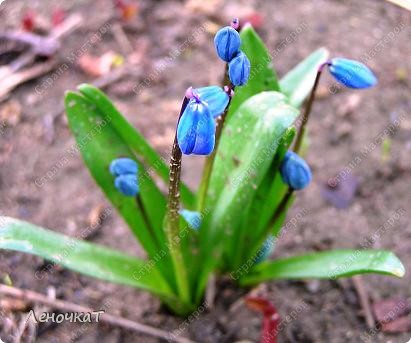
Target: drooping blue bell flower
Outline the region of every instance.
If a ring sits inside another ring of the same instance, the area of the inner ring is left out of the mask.
[[[115,178],[114,184],[117,190],[126,196],[135,196],[138,194],[139,190],[138,182],[136,174],[122,174],[124,175],[120,175]]]
[[[199,96],[194,96],[189,102],[182,115],[178,124],[177,131],[177,138],[178,144],[182,152],[187,155],[193,154],[200,155],[208,155],[213,151],[215,142],[215,123],[206,103],[200,100]]]
[[[115,176],[117,176],[125,174],[137,174],[138,170],[138,166],[136,162],[133,160],[129,158],[117,158],[112,161],[109,168],[111,174]]]
[[[377,79],[373,72],[365,65],[357,61],[352,60],[343,58],[335,58],[330,61],[329,66],[329,70],[332,76],[339,82],[350,88],[360,89],[367,88],[371,87],[377,84]]]
[[[243,52],[239,52],[229,63],[229,78],[233,85],[237,86],[241,86],[247,83],[250,73],[250,62],[247,56]]]
[[[214,38],[214,42],[217,53],[220,58],[226,62],[230,62],[238,52],[240,48],[241,42],[240,36],[238,32],[233,28],[229,26],[226,26],[218,31]]]
[[[188,224],[191,229],[197,230],[200,228],[201,224],[201,217],[200,213],[196,211],[192,211],[184,209],[183,209],[179,211],[180,214]]]
[[[229,102],[229,97],[227,93],[220,87],[216,86],[208,86],[194,89],[193,92],[198,95],[199,98],[208,105],[208,108],[213,118],[215,118],[219,116],[223,113],[227,106]]]
[[[276,239],[272,236],[269,236],[265,241],[260,249],[256,254],[255,265],[264,261],[273,253]]]
[[[310,183],[312,179],[312,175],[311,170],[307,163],[299,156],[295,153],[288,150],[281,164],[280,169],[280,173],[282,177],[283,182],[288,185],[291,189],[296,190],[300,190],[306,187]]]

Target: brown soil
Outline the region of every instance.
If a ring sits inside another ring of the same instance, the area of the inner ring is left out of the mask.
[[[354,248],[371,235],[401,207],[406,211],[372,247],[392,250],[400,257],[407,269],[411,269],[411,231],[409,210],[411,175],[411,102],[410,98],[411,48],[411,13],[382,1],[324,1],[249,1],[211,1],[195,10],[179,1],[155,1],[141,0],[139,17],[125,30],[131,42],[142,55],[142,66],[136,70],[136,76],[129,76],[106,89],[110,96],[131,122],[141,129],[154,146],[166,157],[171,145],[180,99],[188,85],[198,86],[219,83],[223,66],[214,54],[211,30],[215,24],[222,25],[233,16],[255,11],[266,17],[259,31],[271,50],[282,45],[281,41],[301,25],[305,28],[275,56],[274,63],[280,76],[316,48],[327,46],[334,55],[360,59],[369,54],[366,62],[379,76],[379,87],[359,92],[343,90],[331,96],[326,88],[333,83],[328,76],[323,81],[323,98],[316,102],[310,126],[310,148],[307,158],[313,169],[314,181],[311,187],[300,193],[289,219],[305,209],[307,214],[279,242],[274,257],[327,248]],[[78,155],[68,155],[67,150],[75,143],[63,115],[55,121],[53,142],[48,142],[45,119],[61,105],[64,91],[84,82],[92,82],[74,63],[40,95],[35,88],[46,80],[47,76],[18,87],[10,97],[23,107],[18,125],[4,127],[0,136],[0,208],[2,214],[20,218],[73,236],[86,227],[89,213],[97,205],[109,205],[91,178]],[[358,342],[368,330],[351,280],[306,282],[269,282],[258,290],[274,303],[283,318],[289,314],[298,313],[280,332],[280,342]],[[158,300],[143,292],[85,277],[63,269],[55,269],[36,278],[36,272],[44,262],[39,258],[19,253],[0,251],[1,277],[8,273],[15,286],[46,293],[48,287],[55,287],[58,297],[97,309],[105,304],[108,311],[166,330],[179,329],[184,321],[164,311]],[[245,291],[238,291],[229,283],[221,281],[215,307],[190,324],[183,334],[198,342],[233,342],[237,340],[259,341],[260,318],[242,305],[233,305]],[[351,171],[360,181],[358,193],[349,209],[337,210],[322,198],[320,190],[327,180],[350,166],[351,160],[397,117],[403,118],[391,141],[391,151],[386,157],[380,144]],[[110,0],[65,2],[35,0],[28,5],[46,17],[57,4],[71,12],[80,12],[87,17],[85,24],[66,39],[59,53],[63,61],[101,27],[113,10]],[[103,325],[92,325],[82,331],[80,324],[64,323],[53,327],[41,326],[37,342],[159,342],[152,337],[142,336]],[[113,211],[93,241],[144,256],[125,225]],[[396,296],[411,297],[409,273],[402,279],[379,276],[364,276],[363,281],[374,301]],[[0,29],[17,27],[24,8],[28,7],[23,1],[6,0],[2,6]],[[202,24],[207,29],[159,74],[158,66]],[[184,179],[195,188],[199,178],[201,158],[184,159]],[[87,52],[98,55],[111,50],[122,52],[110,31]],[[411,333],[388,335],[380,332],[371,336],[369,342],[408,342]],[[147,79],[149,84],[137,96],[131,89]],[[347,103],[355,102],[358,95],[360,103],[347,114]],[[40,187],[35,180],[51,174]],[[50,173],[59,162],[57,172]]]

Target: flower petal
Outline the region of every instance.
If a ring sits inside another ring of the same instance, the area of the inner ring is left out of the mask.
[[[138,166],[136,162],[133,160],[129,158],[117,158],[112,161],[109,168],[111,174],[115,176],[117,176],[125,174],[137,174],[138,170]]]
[[[223,113],[227,106],[229,102],[229,97],[227,93],[220,87],[216,86],[209,86],[207,87],[203,87],[195,89],[194,92],[197,93],[201,100],[207,103],[209,111],[210,111],[211,115],[215,118],[219,116]]]
[[[285,183],[291,188],[295,190],[300,190],[308,186],[312,179],[312,175],[311,170],[307,163],[302,158],[292,151],[288,151],[285,156],[281,164],[280,168],[280,172],[284,183]]]
[[[229,64],[229,77],[231,82],[236,86],[241,86],[247,83],[250,73],[250,62],[247,56],[243,52],[239,52],[235,58],[233,58]]]
[[[377,83],[377,79],[373,72],[365,65],[357,61],[352,60],[343,58],[335,58],[331,60],[331,64],[329,67],[329,71],[337,81],[343,84],[348,87],[358,89],[368,88],[373,86]]]
[[[241,41],[239,33],[233,28],[229,26],[220,29],[217,33],[214,39],[214,42],[217,53],[220,58],[225,61],[228,62],[233,58],[240,49]]]
[[[128,196],[135,196],[139,193],[139,188],[136,174],[124,174],[126,175],[121,175],[116,177],[114,184],[118,191],[122,193],[123,195]]]
[[[213,151],[215,140],[215,125],[214,120],[209,111],[206,103],[195,99],[191,99],[184,112],[179,122],[177,130],[177,138],[180,149],[185,154],[208,155]]]
[[[201,224],[201,217],[200,213],[196,211],[192,211],[184,209],[183,209],[179,211],[180,214],[189,225],[192,229],[197,230],[200,228]]]

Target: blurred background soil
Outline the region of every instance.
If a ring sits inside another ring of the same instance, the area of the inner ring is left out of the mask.
[[[333,248],[358,248],[396,213],[402,212],[370,247],[392,250],[399,256],[408,271],[403,280],[380,276],[362,276],[361,282],[374,306],[388,299],[410,300],[411,240],[410,206],[411,200],[411,103],[410,92],[411,56],[411,13],[381,0],[305,1],[194,1],[136,1],[136,14],[125,24],[111,1],[6,1],[1,5],[0,26],[1,32],[21,27],[21,18],[29,11],[35,11],[36,25],[48,28],[52,12],[59,8],[67,15],[78,13],[84,17],[80,27],[64,37],[55,57],[58,62],[54,70],[19,86],[0,104],[0,208],[1,214],[19,218],[76,237],[103,211],[104,222],[89,239],[140,256],[144,254],[125,225],[111,208],[91,178],[79,155],[69,151],[75,143],[61,109],[64,91],[113,72],[98,67],[98,58],[105,54],[121,64],[120,54],[133,68],[104,89],[128,119],[137,126],[166,159],[170,149],[181,99],[186,88],[220,83],[224,66],[214,52],[213,33],[235,16],[251,20],[273,54],[275,66],[280,77],[317,47],[326,46],[332,55],[364,60],[378,75],[379,83],[374,89],[356,92],[341,88],[333,96],[333,82],[329,76],[324,77],[309,127],[311,144],[306,158],[313,169],[314,183],[300,194],[288,218],[299,216],[299,220],[279,241],[273,257]],[[279,333],[279,342],[361,342],[365,334],[370,333],[368,342],[407,342],[411,336],[410,315],[397,333],[373,332],[367,326],[357,292],[352,279],[334,281],[270,282],[259,287],[258,292],[272,301],[283,318],[295,314]],[[105,306],[109,312],[166,330],[177,330],[185,321],[169,314],[156,299],[146,293],[85,277],[58,267],[48,270],[43,259],[19,253],[0,251],[1,281],[8,275],[14,286],[43,292],[54,288],[58,297],[97,309]],[[183,335],[199,342],[232,342],[242,340],[259,341],[261,318],[237,301],[246,291],[238,291],[229,282],[221,281],[215,307],[203,313],[183,330]],[[37,342],[160,342],[154,338],[95,323],[83,330],[81,324],[63,323],[53,326],[42,324],[39,328]],[[194,189],[199,181],[202,158],[189,157],[184,160],[183,177]],[[21,312],[2,312],[0,324],[4,331],[7,323],[19,323]],[[346,174],[337,191],[327,187],[328,179]],[[398,123],[394,130],[375,146],[371,145],[384,130]],[[106,24],[107,29],[95,43],[85,44]],[[338,210],[332,202],[341,202],[341,194],[350,206]],[[367,147],[371,150],[359,161],[356,157]],[[125,42],[117,30],[119,25],[126,37]]]

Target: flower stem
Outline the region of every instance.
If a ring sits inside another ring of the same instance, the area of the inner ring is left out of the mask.
[[[315,94],[318,87],[319,82],[324,66],[328,64],[328,62],[321,64],[318,69],[317,73],[312,90],[311,91],[309,98],[306,104],[305,109],[301,123],[297,134],[295,143],[293,148],[294,152],[299,153],[306,130],[306,126],[311,112],[313,103],[315,98]]]
[[[173,145],[169,168],[169,188],[167,210],[165,220],[165,232],[167,237],[169,248],[173,263],[176,276],[176,281],[179,294],[183,301],[190,303],[190,295],[187,272],[180,246],[180,238],[178,237],[180,232],[179,225],[180,188],[181,171],[182,153],[178,145],[177,136],[177,132],[176,132]],[[189,101],[190,100],[185,97],[182,104],[178,121],[179,121]]]

